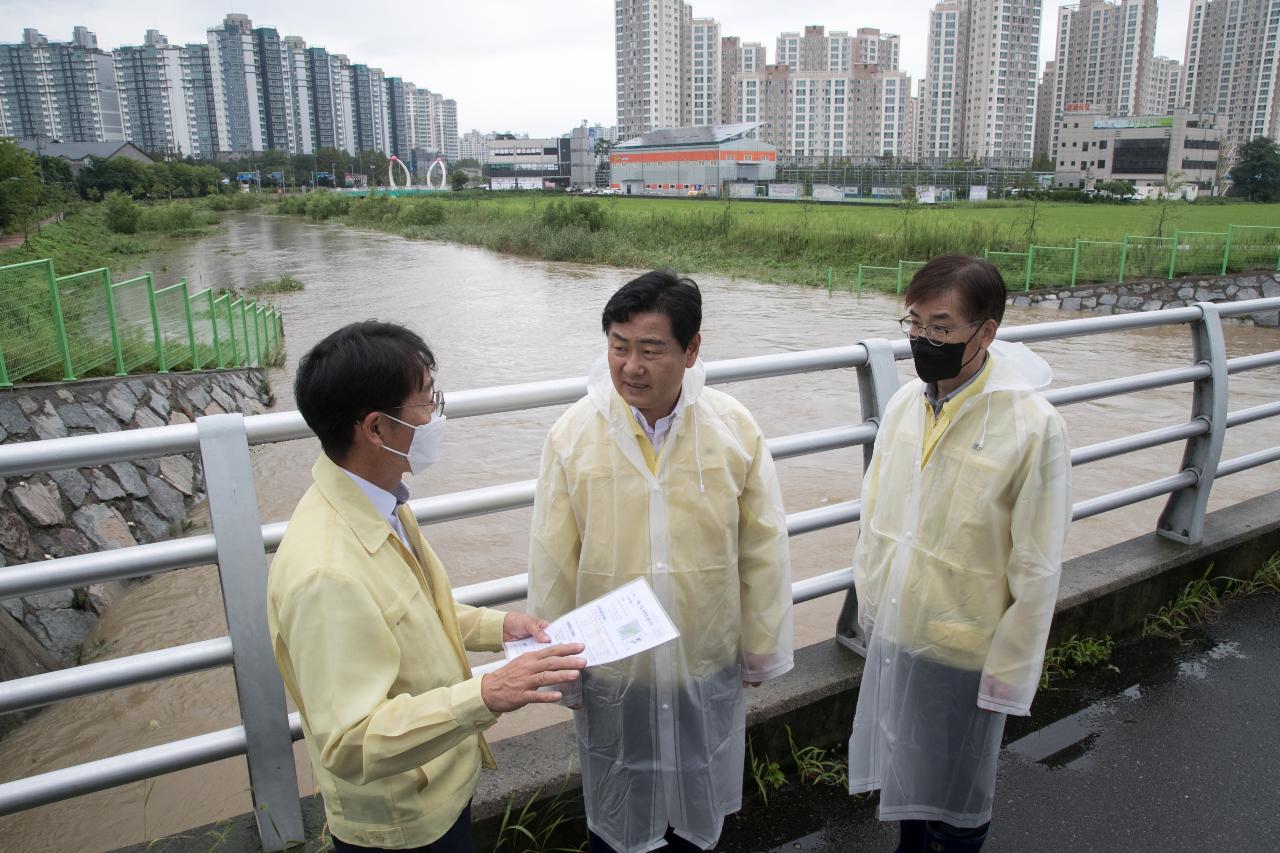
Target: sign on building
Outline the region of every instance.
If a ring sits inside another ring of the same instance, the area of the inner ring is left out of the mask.
[[[901,188],[895,187],[871,187],[871,198],[901,198],[902,194]]]
[[[772,199],[784,199],[795,200],[799,198],[800,192],[800,184],[792,183],[770,182],[768,186],[768,197]]]
[[[517,186],[515,177],[490,177],[490,190],[515,190]]]
[[[1161,128],[1173,126],[1173,116],[1140,116],[1139,117],[1107,118],[1095,120],[1093,125],[1095,129],[1122,129],[1145,128]]]
[[[969,201],[988,201],[988,187],[984,185],[971,185],[969,192]]]

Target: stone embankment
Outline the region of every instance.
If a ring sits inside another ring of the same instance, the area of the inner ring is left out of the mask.
[[[1011,294],[1009,301],[1014,306],[1056,307],[1065,310],[1088,311],[1103,314],[1118,314],[1181,307],[1200,302],[1228,302],[1280,296],[1280,273],[1255,273],[1173,279],[1146,279],[1118,284],[1099,284],[1057,289],[1041,289]],[[1273,310],[1244,316],[1242,321],[1273,328],[1280,327],[1280,312]]]
[[[195,453],[88,468],[63,470],[21,478],[0,479],[0,566],[28,563],[168,539],[187,530],[193,508],[204,498],[200,459]],[[269,388],[258,368],[223,372],[174,374],[25,386],[0,393],[0,444],[193,422],[197,416],[230,412],[258,414],[272,401]],[[0,660],[8,658],[14,669],[6,677],[46,670],[53,661],[66,666],[91,660],[95,652],[85,639],[114,590],[100,585],[0,601]],[[13,639],[21,629],[36,641],[37,647]]]

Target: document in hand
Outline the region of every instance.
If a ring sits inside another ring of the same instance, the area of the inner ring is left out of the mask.
[[[586,647],[582,655],[588,667],[620,660],[675,639],[679,634],[645,579],[639,578],[566,614],[553,622],[546,630],[553,643],[582,643]],[[541,643],[531,638],[504,643],[507,660],[543,647]]]

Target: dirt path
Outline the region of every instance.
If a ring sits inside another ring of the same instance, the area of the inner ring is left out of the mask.
[[[24,234],[20,233],[0,236],[0,252],[4,252],[22,245],[26,238]],[[63,217],[63,213],[58,213],[43,220],[39,223],[39,227],[52,223],[61,221]]]

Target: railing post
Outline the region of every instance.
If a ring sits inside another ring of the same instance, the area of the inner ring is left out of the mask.
[[[263,850],[279,851],[305,840],[284,691],[271,648],[267,622],[267,567],[244,418],[239,413],[201,417],[196,420],[228,630],[232,642],[234,671],[240,712],[247,743],[247,760],[253,809]]]
[[[1029,245],[1027,253],[1025,275],[1025,281],[1024,292],[1029,291],[1031,286],[1034,251],[1034,245]]]
[[[114,306],[113,288],[110,271],[104,267],[102,271],[105,303],[114,356],[116,365],[116,376],[122,376],[127,375],[123,359],[122,347],[119,334],[118,323]]]
[[[64,367],[64,381],[73,381],[75,378],[70,350],[61,305],[60,295],[52,260],[46,260],[45,264],[49,281],[50,296],[54,325],[54,333]]]
[[[201,368],[191,309],[188,280],[184,279],[180,281],[182,294],[192,362],[192,371],[199,371]]]
[[[1125,274],[1129,244],[1129,235],[1125,235],[1122,246],[1122,253],[1120,263],[1118,283],[1123,283]]]
[[[1175,276],[1177,255],[1180,239],[1180,233],[1177,228],[1173,233],[1173,242],[1171,247],[1171,251],[1169,268],[1168,279],[1172,280]]]
[[[152,273],[146,273],[146,291],[151,315],[156,351],[158,373],[167,373],[168,369],[164,349],[164,342],[160,326]]]
[[[1080,241],[1077,237],[1074,246],[1071,281],[1071,286],[1074,290],[1077,282],[1079,257],[1080,255]]]
[[[1193,384],[1192,418],[1206,421],[1210,428],[1208,432],[1187,440],[1179,471],[1193,470],[1198,476],[1196,484],[1171,494],[1159,518],[1157,532],[1162,536],[1187,544],[1197,544],[1202,540],[1205,512],[1221,455],[1225,436],[1228,404],[1228,382],[1227,359],[1219,310],[1213,303],[1201,302],[1197,304],[1203,317],[1190,326],[1193,337],[1193,352],[1196,363],[1209,365],[1211,375]]]
[[[1224,246],[1222,263],[1221,268],[1221,275],[1227,275],[1232,239],[1232,225],[1227,225],[1226,234],[1226,238]]]
[[[863,423],[872,423],[879,427],[881,419],[890,399],[898,388],[898,379],[894,354],[890,342],[884,339],[873,339],[861,342],[868,355],[867,363],[857,368],[859,398]],[[837,622],[836,638],[839,643],[865,657],[867,638],[862,636],[857,617],[858,607],[856,589],[850,588],[846,594]],[[873,442],[863,446],[864,460],[864,472],[870,465],[874,449]]]
[[[12,386],[3,352],[3,348],[0,346],[0,388],[11,388]]]

